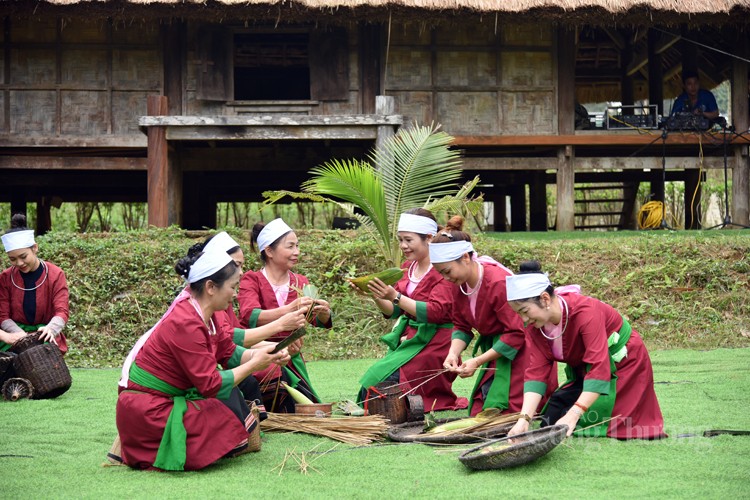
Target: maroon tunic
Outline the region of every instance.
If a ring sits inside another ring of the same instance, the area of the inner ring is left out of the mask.
[[[183,421],[187,434],[187,445],[185,470],[201,469],[221,458],[234,449],[247,442],[248,435],[246,428],[227,406],[217,399],[220,390],[226,392],[230,383],[227,374],[223,378],[216,364],[226,365],[237,347],[229,336],[217,328],[217,335],[212,335],[189,300],[183,300],[175,306],[171,313],[157,326],[134,360],[138,366],[172,386],[185,390],[194,387],[207,399],[189,402]],[[133,468],[152,468],[173,403],[171,398],[160,392],[128,381],[128,389],[121,388],[117,404],[116,421],[122,444],[122,456],[125,463]]]
[[[438,328],[434,336],[416,356],[400,367],[399,372],[402,391],[406,392],[413,387],[422,384],[414,393],[422,396],[425,410],[430,411],[434,406],[434,410],[454,410],[466,408],[468,403],[465,398],[458,398],[452,389],[452,384],[456,377],[454,373],[445,373],[423,384],[426,378],[443,369],[443,363],[450,350],[452,327]],[[423,277],[411,294],[406,293],[409,283],[408,272],[393,286],[397,291],[417,301],[417,318],[402,312],[412,320],[435,324],[450,324],[452,320],[453,298],[453,285],[444,279],[436,269],[432,268]],[[407,324],[404,334],[408,340],[417,335],[417,328]],[[412,263],[406,262],[401,266],[407,268]]]
[[[69,294],[65,274],[60,268],[53,264],[45,261],[49,273],[45,281],[45,273],[37,280],[36,285],[45,282],[35,290],[36,296],[36,315],[31,325],[46,324],[55,316],[59,316],[67,323],[69,316]],[[0,324],[9,318],[18,324],[29,324],[23,309],[24,291],[14,286],[13,282],[23,288],[23,279],[14,265],[0,273]],[[58,347],[64,355],[68,350],[65,335],[61,332],[56,339]]]
[[[583,377],[583,391],[600,392],[608,389],[612,374],[607,340],[611,334],[619,331],[623,324],[621,314],[610,306],[596,299],[575,293],[561,293],[560,296],[567,302],[569,318],[561,338],[563,346],[563,360],[575,372],[577,377]],[[627,345],[627,356],[616,364],[616,396],[612,415],[621,417],[610,420],[607,435],[614,438],[652,438],[664,436],[663,419],[653,386],[653,370],[647,350],[637,331],[633,329]],[[526,381],[532,384],[546,381],[554,366],[554,360],[549,341],[543,337],[537,328],[529,325],[527,332],[530,339],[531,362],[526,372]]]
[[[454,328],[465,335],[454,333],[454,337],[458,336],[468,340],[473,328],[480,333],[480,337],[490,337],[483,342],[491,342],[492,348],[506,358],[511,360],[511,371],[510,382],[507,388],[508,406],[505,412],[520,412],[523,400],[524,373],[530,360],[526,337],[521,319],[508,305],[506,297],[506,278],[510,273],[497,265],[483,263],[484,273],[480,288],[477,292],[476,315],[471,313],[470,297],[465,295],[457,286],[453,286],[453,318]],[[495,376],[495,372],[490,369],[479,373],[480,381],[472,397],[471,416],[482,410],[485,401],[480,387]],[[556,387],[557,373],[551,370],[547,375],[550,386],[550,393]],[[495,368],[497,362],[493,361],[488,364],[488,368]],[[500,336],[494,340],[489,339],[496,336]]]

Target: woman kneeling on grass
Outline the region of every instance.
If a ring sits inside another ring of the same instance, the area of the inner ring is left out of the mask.
[[[416,208],[401,214],[398,225],[399,245],[407,261],[402,265],[408,272],[393,286],[386,285],[379,279],[372,280],[368,285],[376,305],[386,317],[398,319],[391,332],[380,338],[389,348],[387,355],[368,369],[360,381],[359,402],[367,399],[367,391],[370,387],[382,382],[399,384],[404,393],[409,392],[422,396],[425,410],[458,410],[468,407],[468,399],[455,396],[451,386],[456,377],[456,373],[437,374],[442,371],[442,364],[450,349],[453,326],[451,322],[453,287],[431,265],[429,253],[429,243],[438,231],[438,226],[433,214],[426,209]]]
[[[2,242],[12,265],[0,274],[0,351],[6,351],[16,342],[30,333],[39,333],[39,341],[55,343],[64,355],[67,351],[66,339],[62,331],[68,321],[69,311],[69,294],[65,274],[59,267],[38,258],[38,247],[34,238],[34,231],[26,227],[26,216],[17,213],[12,219],[12,228],[2,236]]]
[[[554,289],[537,261],[522,263],[520,274],[508,277],[506,281],[508,300],[511,308],[527,323],[526,332],[530,341],[531,363],[526,372],[522,416],[510,432],[511,436],[527,431],[542,394],[548,389],[546,381],[557,361],[566,363],[567,380],[551,397],[542,415],[542,425],[564,424],[568,426],[568,433],[585,436],[604,436],[621,439],[652,439],[666,437],[663,431],[663,419],[653,387],[653,374],[649,355],[641,338],[624,317],[608,304],[580,294],[580,288],[576,285]]]
[[[125,362],[117,406],[116,421],[122,445],[122,458],[125,464],[138,469],[194,470],[203,468],[223,457],[236,456],[247,449],[248,434],[257,424],[236,385],[254,372],[275,363],[284,364],[290,359],[286,349],[271,355],[272,346],[251,350],[235,345],[227,334],[215,342],[213,337],[217,335],[215,312],[224,311],[235,296],[240,277],[239,267],[225,251],[216,250],[180,260],[175,267],[178,274],[186,278],[191,291],[177,298],[162,318],[132,351]],[[223,365],[227,369],[217,370],[217,364]]]
[[[456,216],[450,219],[443,231],[439,231],[429,247],[430,259],[434,267],[448,281],[453,283],[453,307],[452,318],[454,325],[450,350],[444,362],[444,367],[464,378],[473,376],[480,369],[471,397],[470,412],[472,416],[485,409],[498,408],[507,413],[520,411],[523,398],[523,376],[530,359],[522,322],[508,305],[505,295],[505,281],[513,273],[488,256],[477,257],[468,234],[462,231],[463,217]],[[474,339],[473,330],[480,332],[471,358],[461,362],[461,354]],[[551,386],[557,383],[557,374],[553,372],[549,374]]]

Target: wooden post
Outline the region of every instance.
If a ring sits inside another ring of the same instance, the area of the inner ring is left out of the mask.
[[[627,29],[625,33],[625,45],[621,52],[621,62],[622,66],[621,71],[621,101],[623,105],[633,106],[634,102],[634,76],[628,74],[628,68],[633,59],[634,55],[632,40],[632,30]]]
[[[506,200],[506,190],[504,186],[494,182],[493,189],[487,194],[487,201],[493,202],[493,221],[492,228],[487,230],[498,232],[506,232],[507,228],[506,223],[507,219]]]
[[[657,30],[649,29],[647,37],[648,49],[649,104],[658,106],[658,114],[664,115],[663,96],[663,80],[662,59],[661,55],[656,53],[657,46],[660,36]]]
[[[37,198],[36,211],[36,235],[42,235],[48,232],[51,228],[51,213],[50,198],[46,196],[41,196]]]
[[[547,216],[546,189],[545,171],[534,171],[533,176],[533,181],[530,185],[530,227],[531,231],[547,231],[548,227]]]
[[[558,65],[557,69],[558,81],[558,134],[563,135],[573,135],[575,131],[575,62],[576,42],[574,30],[563,27],[558,27]],[[575,229],[574,204],[574,174],[575,168],[573,146],[566,146],[558,150],[557,191],[557,223],[556,230],[561,231],[571,231]],[[531,224],[533,230],[535,225],[533,220]],[[546,212],[545,215],[545,227],[546,231]],[[534,197],[532,188],[532,202]],[[535,210],[532,206],[531,213]]]
[[[685,179],[684,183],[685,187],[684,204],[685,224],[684,229],[700,229],[702,216],[701,211],[701,177],[699,169],[685,169]]]
[[[511,231],[518,232],[525,232],[528,228],[527,224],[526,203],[526,192],[525,183],[515,184],[510,191],[511,224]]]
[[[567,146],[558,150],[558,165],[556,177],[557,195],[557,220],[556,231],[573,231],[575,228],[575,186],[574,155],[572,146]]]
[[[383,28],[381,24],[361,23],[359,29],[360,39],[361,41],[359,50],[360,60],[360,72],[361,106],[363,114],[372,114],[375,110],[375,106],[377,95],[381,92],[380,88],[381,76],[382,40],[381,33]]]
[[[376,96],[375,113],[377,115],[393,115],[395,112],[395,99],[391,96]],[[394,127],[390,125],[386,125],[384,126],[378,126],[377,132],[376,147],[379,149],[389,140],[395,135]]]
[[[734,146],[732,152],[734,163],[732,171],[732,192],[730,209],[732,217],[732,222],[745,226],[750,225],[750,158],[748,154],[748,146]],[[732,78],[732,110],[733,124],[737,133],[746,133],[750,128],[750,109],[748,109],[748,77],[750,66],[747,62],[737,59],[733,59]],[[735,52],[746,59],[750,53],[750,45],[746,33],[737,31],[734,47]]]
[[[179,20],[171,20],[168,24],[162,25],[161,33],[162,37],[163,85],[163,94],[168,100],[168,115],[183,115],[183,62],[185,55],[184,22]]]
[[[148,225],[158,227],[166,227],[170,224],[169,215],[169,178],[170,174],[168,152],[165,127],[149,127],[147,135],[147,171],[148,179],[147,183],[148,211]],[[147,101],[147,115],[152,116],[162,116],[168,114],[168,100],[165,96],[149,95]]]

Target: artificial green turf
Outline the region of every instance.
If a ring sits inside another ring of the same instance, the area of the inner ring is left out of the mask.
[[[456,459],[457,453],[436,453],[435,448],[412,444],[393,444],[356,448],[341,444],[333,452],[319,457],[313,464],[319,471],[303,475],[290,460],[281,476],[273,469],[283,461],[286,451],[324,451],[334,447],[335,442],[305,435],[265,434],[262,452],[222,461],[199,472],[174,473],[140,472],[123,467],[100,467],[115,434],[116,370],[73,370],[73,388],[59,399],[43,401],[0,402],[0,498],[198,498],[256,497],[443,498],[655,498],[734,498],[747,495],[750,460],[750,437],[700,437],[706,429],[750,429],[748,413],[750,379],[747,363],[750,349],[705,351],[657,351],[652,353],[657,391],[670,439],[647,442],[586,438],[569,439],[546,456],[525,466],[501,471],[470,472]],[[353,398],[357,380],[372,360],[310,362],[310,373],[324,399]],[[454,386],[459,394],[467,394],[472,380],[458,380]]]

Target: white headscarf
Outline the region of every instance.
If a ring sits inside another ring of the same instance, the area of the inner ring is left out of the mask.
[[[14,231],[2,235],[1,239],[6,252],[11,252],[11,251],[23,248],[31,248],[35,243],[33,230],[22,230],[20,231]]]
[[[550,286],[551,282],[546,274],[538,273],[530,273],[526,274],[519,274],[506,277],[506,284],[507,300],[510,301],[533,298],[537,297]]]
[[[428,217],[413,214],[401,213],[397,231],[412,232],[417,234],[430,235],[436,235],[438,227],[436,222]]]
[[[257,240],[259,253],[269,246],[283,235],[293,230],[280,218],[277,218],[266,224],[259,234]]]
[[[234,260],[224,251],[215,249],[209,252],[204,252],[193,264],[190,269],[187,281],[190,283],[194,283],[212,275]]]
[[[203,252],[209,252],[215,250],[227,252],[232,249],[238,247],[239,245],[227,232],[222,231],[209,240],[203,249]]]
[[[430,243],[429,246],[430,260],[432,264],[449,262],[457,260],[465,253],[474,252],[473,244],[470,241],[454,241],[443,243]]]

